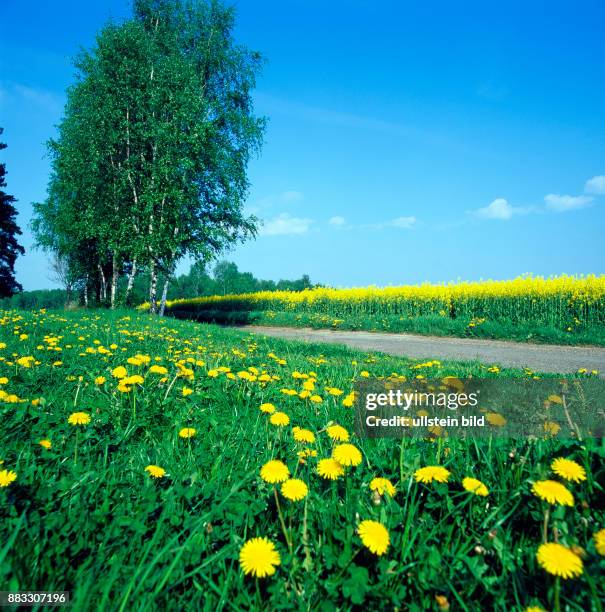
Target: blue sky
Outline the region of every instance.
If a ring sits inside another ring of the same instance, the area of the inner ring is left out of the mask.
[[[227,253],[241,268],[265,279],[292,278],[308,273],[314,281],[340,286],[382,285],[463,279],[507,278],[522,274],[605,273],[603,234],[605,227],[605,5],[601,2],[414,3],[410,2],[239,0],[236,36],[240,41],[262,52],[268,60],[255,93],[257,111],[270,117],[263,153],[250,166],[251,189],[246,208],[265,220],[258,238]],[[0,121],[8,147],[1,155],[7,166],[8,191],[17,197],[26,255],[18,260],[17,276],[26,289],[51,287],[45,254],[30,249],[31,202],[44,199],[49,169],[43,146],[61,117],[65,89],[74,78],[70,59],[81,46],[90,46],[98,29],[110,18],[121,19],[130,13],[128,0],[31,2],[3,0],[0,45]]]

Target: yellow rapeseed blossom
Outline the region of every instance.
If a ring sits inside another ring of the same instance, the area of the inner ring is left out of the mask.
[[[240,550],[239,559],[244,574],[259,578],[263,578],[274,574],[281,561],[280,556],[273,542],[264,537],[258,537],[247,541]]]

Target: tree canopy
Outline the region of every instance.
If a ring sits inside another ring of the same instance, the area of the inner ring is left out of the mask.
[[[97,299],[116,305],[120,277],[127,275],[125,301],[138,271],[146,270],[149,280],[149,300],[155,312],[159,273],[165,279],[163,300],[178,260],[186,255],[205,263],[218,255],[226,246],[255,235],[257,220],[244,214],[243,205],[248,189],[247,166],[251,156],[260,150],[265,120],[254,115],[251,94],[262,61],[260,55],[236,43],[233,37],[234,11],[217,1],[185,0],[134,0],[134,17],[120,24],[110,23],[99,32],[94,48],[82,52],[75,61],[77,80],[68,91],[66,107],[57,138],[47,144],[53,162],[47,200],[36,205],[33,226],[38,245],[65,260],[87,296],[92,290]]]

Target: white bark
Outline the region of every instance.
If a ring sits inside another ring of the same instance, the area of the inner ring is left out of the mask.
[[[128,303],[129,296],[133,286],[136,274],[137,268],[136,256],[133,260],[131,270],[129,274],[128,279],[125,296],[124,300],[127,305]]]
[[[150,285],[149,302],[150,306],[149,310],[150,314],[157,314],[157,271],[155,262],[152,258],[150,265]]]

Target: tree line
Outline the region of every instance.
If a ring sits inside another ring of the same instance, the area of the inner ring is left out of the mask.
[[[68,90],[64,115],[58,127],[58,136],[47,143],[52,168],[46,201],[35,203],[32,229],[38,246],[53,255],[53,267],[69,292],[77,292],[84,304],[105,303],[112,307],[136,301],[133,292],[144,280],[151,313],[162,313],[178,261],[187,255],[204,267],[228,246],[256,235],[257,219],[244,213],[243,206],[248,189],[247,167],[250,158],[260,150],[266,120],[254,114],[251,93],[263,60],[259,54],[234,41],[234,11],[215,0],[134,0],[132,18],[120,23],[109,23],[97,35],[95,45],[75,58],[76,81]]]
[[[210,272],[201,262],[195,262],[186,274],[175,276],[170,280],[167,295],[168,299],[189,298],[200,296],[235,294],[277,290],[300,291],[320,286],[311,282],[309,276],[305,274],[299,279],[274,281],[258,279],[252,273],[240,271],[234,262],[218,261]],[[48,290],[23,291],[0,300],[0,308],[38,309],[43,308],[55,309],[79,306],[79,297],[66,289],[52,289]],[[146,301],[147,297],[146,279],[139,275],[134,282],[130,292],[130,305],[139,305]],[[127,279],[122,279],[118,290],[123,293]]]

